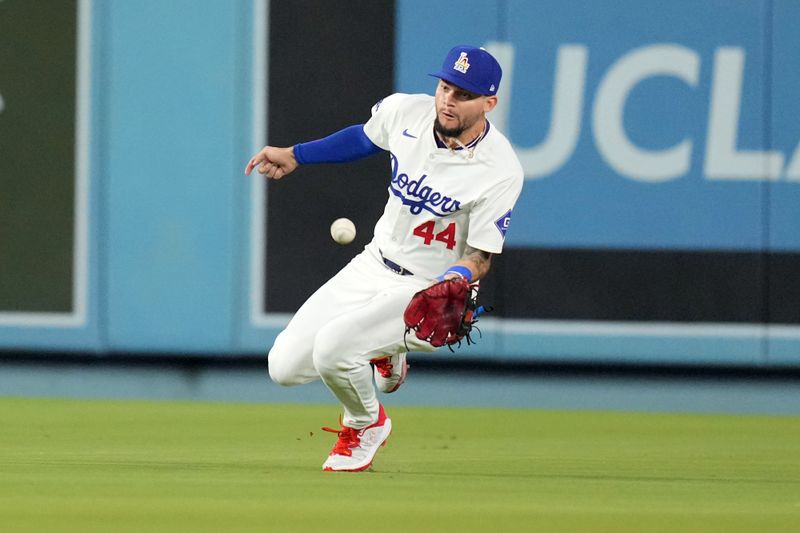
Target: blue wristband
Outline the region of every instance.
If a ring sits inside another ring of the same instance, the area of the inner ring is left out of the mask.
[[[464,266],[460,265],[456,265],[449,267],[445,273],[436,278],[439,281],[443,281],[446,275],[452,273],[456,274],[464,278],[468,282],[472,282],[472,273],[470,269]]]

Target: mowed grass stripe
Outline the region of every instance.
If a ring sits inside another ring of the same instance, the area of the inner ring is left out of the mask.
[[[760,531],[800,531],[800,417],[532,411],[534,410],[386,407],[395,429],[387,447],[379,452],[372,471],[358,474],[326,474],[319,469],[336,436],[320,431],[321,425],[336,425],[338,406],[227,404],[223,403],[47,400],[0,398],[0,531],[347,531],[363,528],[385,531]]]

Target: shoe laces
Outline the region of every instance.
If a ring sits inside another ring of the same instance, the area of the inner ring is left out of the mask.
[[[322,427],[321,430],[338,434],[338,439],[331,452],[331,455],[339,455],[352,456],[352,448],[357,448],[360,444],[359,430],[354,429],[346,426],[342,426],[341,429],[337,429],[328,427]]]
[[[392,372],[394,365],[390,362],[391,358],[387,356],[386,358],[378,359],[371,361],[380,374],[383,378],[388,379],[392,377]]]

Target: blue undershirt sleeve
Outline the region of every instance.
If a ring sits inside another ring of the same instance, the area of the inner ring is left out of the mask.
[[[383,150],[374,144],[364,132],[362,124],[357,124],[346,128],[322,139],[295,145],[293,149],[295,158],[299,164],[330,163],[348,162],[368,157]]]

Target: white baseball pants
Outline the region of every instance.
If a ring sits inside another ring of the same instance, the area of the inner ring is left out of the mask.
[[[268,357],[269,371],[272,380],[282,385],[298,385],[321,379],[344,406],[343,425],[357,429],[366,427],[377,421],[379,405],[373,380],[373,371],[369,361],[374,358],[409,351],[434,351],[429,343],[417,339],[412,332],[405,336],[403,313],[413,295],[430,284],[430,280],[411,275],[399,275],[384,265],[377,251],[370,245],[339,272],[315,292],[300,308],[283,331],[277,337]]]

